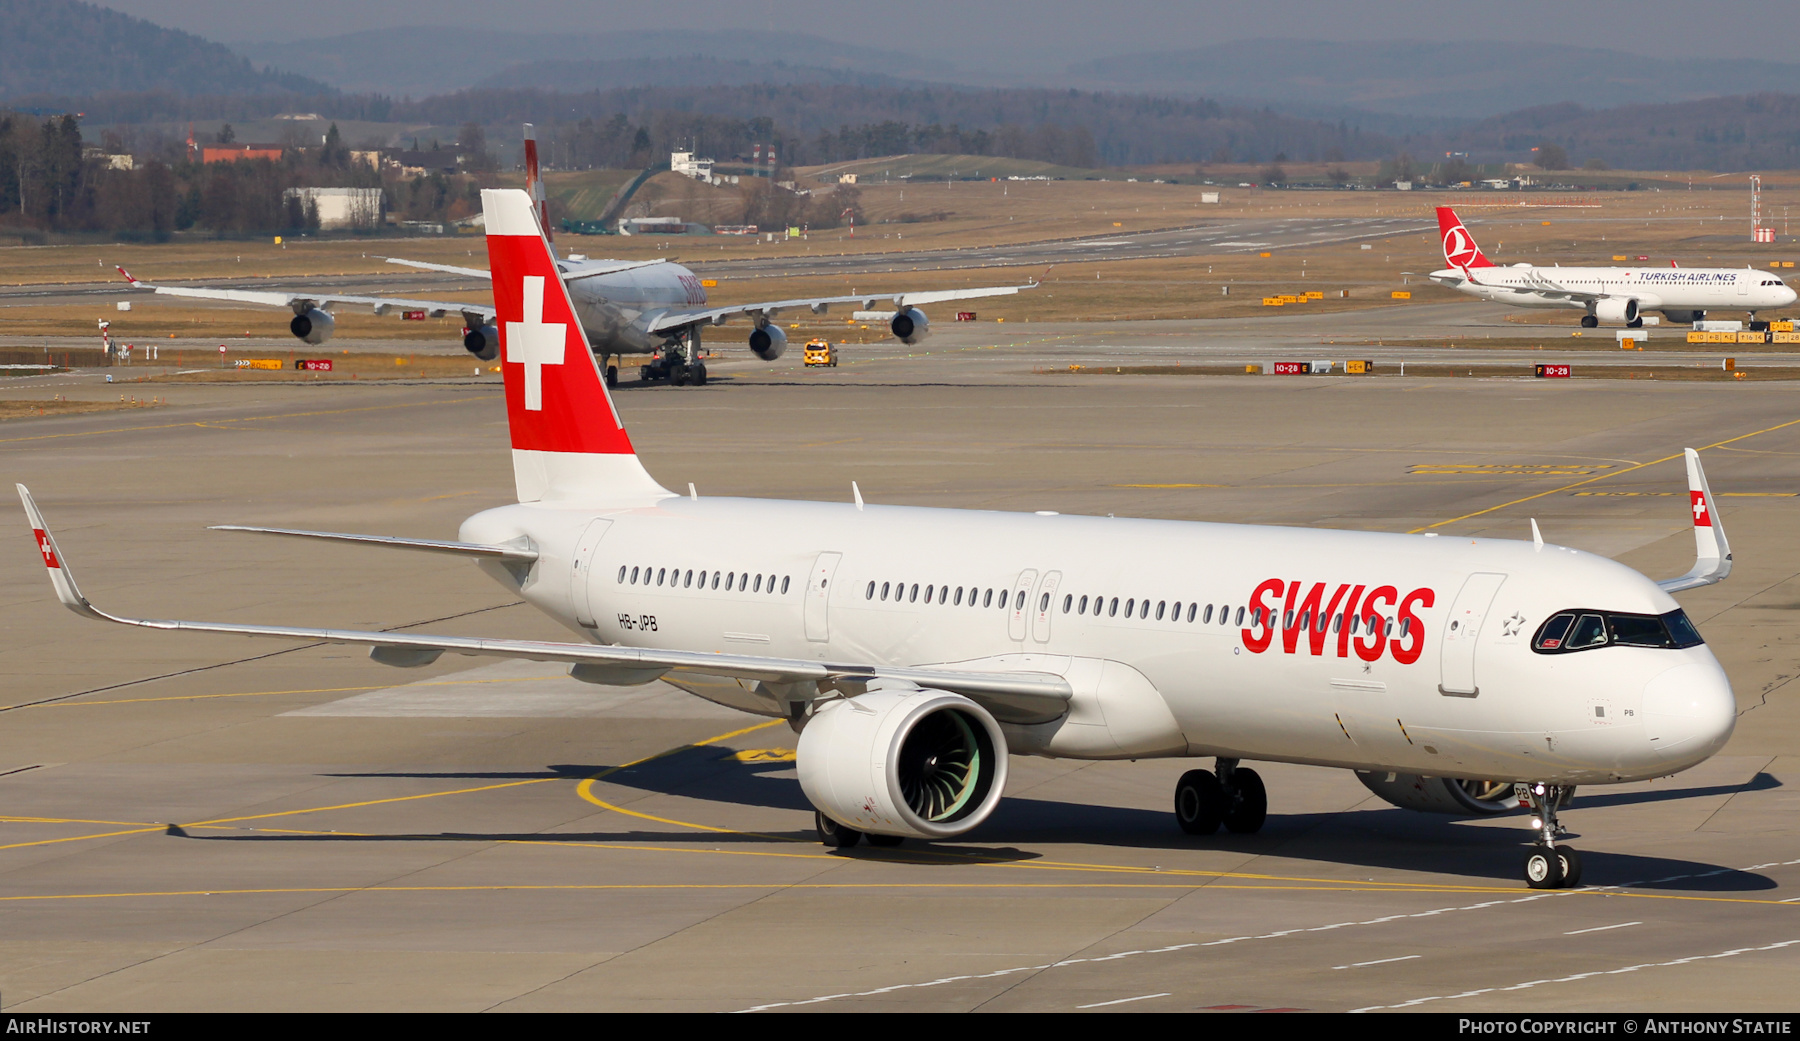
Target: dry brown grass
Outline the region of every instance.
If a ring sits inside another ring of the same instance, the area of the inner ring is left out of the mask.
[[[0,420],[76,414],[156,407],[160,407],[160,400],[140,400],[134,395],[126,395],[117,401],[101,400],[88,401],[56,399],[48,400],[0,400]]]
[[[732,237],[558,237],[564,251],[633,259],[666,255],[690,263],[758,256],[812,256],[999,244],[1184,226],[1209,219],[1396,216],[1430,220],[1435,204],[1457,204],[1489,256],[1502,263],[1611,264],[1614,256],[1649,256],[1648,264],[1755,266],[1800,258],[1800,244],[1790,237],[1773,246],[1750,243],[1745,182],[1737,176],[1696,180],[1696,190],[1570,193],[1269,191],[1138,182],[968,182],[859,186],[870,218],[897,221],[903,214],[944,214],[944,220],[864,225],[852,241],[844,228],[777,244]],[[970,303],[984,320],[1101,320],[1269,316],[1306,310],[1408,306],[1388,299],[1391,290],[1409,289],[1414,303],[1465,298],[1420,280],[1442,262],[1434,231],[1377,240],[1368,251],[1351,244],[1270,249],[1270,257],[1244,254],[1038,266],[827,277],[723,277],[709,295],[720,303],[815,295],[1044,281],[1041,289],[1017,296]],[[287,243],[190,240],[167,244],[0,248],[0,283],[91,282],[122,262],[140,276],[166,280],[254,276],[293,286],[311,276],[396,271],[379,258],[390,253],[430,261],[485,266],[484,244],[478,236],[309,240]],[[95,318],[110,319],[116,340],[280,335],[283,316],[277,311],[165,303],[121,288],[120,298],[135,301],[133,312],[113,312],[107,305],[4,309],[0,332],[21,335],[95,335]],[[338,335],[455,344],[461,323],[456,317],[414,323],[340,310]],[[1789,207],[1800,202],[1800,177],[1765,178],[1764,211],[1782,233]],[[864,331],[836,316],[822,321],[809,316],[782,316],[803,330],[853,341]],[[1575,311],[1519,311],[1508,319],[1525,326],[1574,326]],[[1261,307],[1261,296],[1321,290],[1327,299],[1281,309]],[[1221,204],[1202,204],[1200,194],[1219,189]],[[938,322],[953,317],[954,306],[933,310]]]

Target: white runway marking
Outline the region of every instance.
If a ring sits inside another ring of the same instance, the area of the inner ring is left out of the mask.
[[[1393,963],[1422,958],[1422,955],[1414,955],[1402,956],[1337,966],[1333,966],[1334,970],[1363,967]]]
[[[1411,1007],[1439,1000],[1452,1000],[1493,993],[1520,991],[1548,984],[1570,982],[1605,976],[1626,974],[1646,969],[1675,966],[1748,954],[1781,949],[1800,944],[1800,938],[1756,947],[1738,948],[1713,954],[1693,956],[1654,963],[1644,963],[1608,970],[1597,970],[1560,977],[1535,980],[1509,986],[1485,988],[1447,995],[1437,995],[1413,999],[1399,1004],[1367,1007],[1350,1010],[1358,1013]]]
[[[1152,994],[1076,1006],[1079,1009],[1087,1009],[1117,1005],[1156,998],[1172,996],[1167,992]]]
[[[925,982],[897,984],[860,992],[846,992],[800,1000],[769,1003],[738,1010],[745,1013],[816,1004],[851,998],[874,996],[959,982],[996,978],[1069,966],[1119,960],[1138,956],[1168,953],[1374,925],[1508,905],[1524,904],[1567,894],[1573,891],[1535,893],[1515,898],[1491,900],[1467,905],[1318,926],[1121,952],[1092,958],[1074,958],[1032,965],[1011,967],[990,972],[943,977]],[[1739,870],[1748,871],[1800,865],[1800,858],[1788,861],[1763,863],[1742,869],[1722,868],[1707,872],[1666,876],[1658,879],[1586,888],[1590,892],[1656,885],[1685,879],[1710,877]],[[1741,950],[1706,957],[1718,957],[1771,947]],[[1789,941],[1773,946],[1780,947],[1800,941]],[[1664,963],[1671,965],[1700,958]],[[1615,973],[1635,970],[1606,970]],[[1441,1000],[1437,998],[1426,998],[1419,1001]]]
[[[1605,931],[1644,924],[1641,922],[1629,922],[1565,932],[1564,935],[1571,936]]]

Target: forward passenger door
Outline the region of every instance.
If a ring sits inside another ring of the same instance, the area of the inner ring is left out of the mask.
[[[1439,691],[1446,696],[1475,697],[1479,692],[1475,667],[1476,644],[1486,615],[1506,575],[1493,573],[1477,573],[1469,576],[1461,588],[1445,621],[1441,642]]]

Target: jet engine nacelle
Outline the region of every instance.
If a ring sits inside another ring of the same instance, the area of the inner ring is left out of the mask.
[[[1467,816],[1489,816],[1511,811],[1518,807],[1512,782],[1470,780],[1399,773],[1394,774],[1358,770],[1355,775],[1369,790],[1395,806],[1419,811]]]
[[[858,697],[818,703],[799,736],[797,752],[798,775],[803,791],[817,809],[840,824],[865,833],[939,839],[963,834],[987,819],[1003,794],[1007,772],[1007,748],[998,724],[987,711],[963,695],[910,687],[872,690]]]
[[[755,329],[751,332],[748,340],[751,350],[763,361],[772,361],[782,356],[787,348],[787,337],[778,325],[771,323]]]
[[[301,314],[297,314],[290,324],[290,331],[294,336],[311,345],[318,345],[331,340],[335,326],[333,317],[327,312],[314,308]]]
[[[929,335],[929,322],[925,313],[915,308],[907,308],[896,313],[890,323],[890,331],[900,341],[909,345],[918,343]]]
[[[1634,298],[1608,298],[1597,301],[1595,308],[1596,317],[1603,321],[1628,323],[1636,321],[1639,316],[1639,301]]]
[[[1690,324],[1705,319],[1706,312],[1702,310],[1669,310],[1665,309],[1662,313],[1672,323]]]
[[[498,356],[499,344],[497,327],[491,324],[468,328],[463,339],[465,349],[482,361],[492,361]]]

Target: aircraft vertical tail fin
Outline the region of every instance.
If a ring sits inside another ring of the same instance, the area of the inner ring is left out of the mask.
[[[646,473],[618,416],[540,224],[531,197],[518,189],[483,189],[482,200],[517,489],[520,502],[563,501],[597,504],[643,502],[671,495]]]
[[[1495,267],[1494,263],[1484,255],[1463,223],[1450,206],[1438,206],[1436,210],[1445,260],[1452,267],[1460,269]]]

